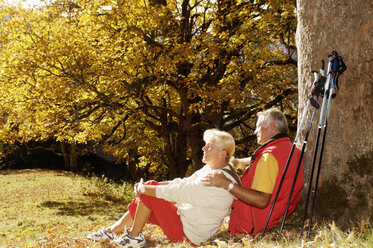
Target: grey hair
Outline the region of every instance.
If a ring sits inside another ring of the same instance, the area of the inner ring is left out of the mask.
[[[287,133],[289,132],[287,120],[285,116],[281,111],[276,108],[273,108],[263,111],[257,113],[258,119],[264,126],[264,127],[268,127],[269,123],[273,122],[275,125],[274,130],[280,133]]]

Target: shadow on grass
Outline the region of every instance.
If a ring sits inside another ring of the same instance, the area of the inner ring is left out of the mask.
[[[127,206],[129,202],[133,200],[129,197],[118,196],[114,196],[110,194],[104,193],[100,194],[92,192],[88,192],[83,194],[85,195],[85,196],[95,200],[98,199],[102,199],[106,201],[108,201],[112,204],[119,205],[123,203]]]
[[[126,211],[127,203],[123,203],[122,207],[117,204],[110,204],[110,202],[102,201],[98,200],[96,201],[89,201],[85,202],[79,201],[48,201],[42,202],[39,206],[43,208],[55,209],[58,210],[57,215],[71,216],[75,216],[79,217],[84,216],[91,216],[98,215],[108,217],[112,219],[116,219],[120,216]]]
[[[0,175],[10,175],[25,174],[29,174],[48,173],[52,173],[57,175],[55,176],[64,176],[70,173],[71,175],[71,172],[67,172],[62,170],[61,171],[49,169],[44,169],[36,168],[34,169],[0,169]]]

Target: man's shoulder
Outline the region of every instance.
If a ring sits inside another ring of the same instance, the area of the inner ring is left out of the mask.
[[[276,151],[283,150],[285,149],[286,150],[291,148],[292,144],[289,138],[288,137],[284,137],[276,140],[272,142],[267,146],[263,149],[262,153],[272,153]]]
[[[270,152],[266,151],[268,152],[263,152],[260,158],[261,159],[263,159],[261,160],[268,162],[266,161],[270,161],[272,160],[277,161],[276,157]]]
[[[269,168],[267,167],[278,168],[278,159],[272,153],[266,152],[268,153],[263,153],[259,159],[258,163],[257,168],[264,167]]]

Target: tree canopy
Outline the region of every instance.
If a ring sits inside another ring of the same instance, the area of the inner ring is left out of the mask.
[[[0,9],[1,26],[0,41],[0,109],[1,117],[0,140],[4,143],[53,141],[61,146],[53,146],[54,150],[64,155],[69,154],[71,161],[91,144],[104,147],[105,151],[124,161],[132,172],[132,178],[136,179],[135,166],[170,179],[202,167],[202,134],[205,129],[217,128],[231,132],[237,141],[237,154],[246,155],[255,139],[253,134],[257,112],[276,105],[288,115],[290,124],[295,123],[297,97],[295,32],[296,24],[294,1],[256,0],[130,0],[55,0],[42,7],[33,9],[3,5]]]

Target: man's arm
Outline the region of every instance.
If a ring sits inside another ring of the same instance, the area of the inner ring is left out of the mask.
[[[271,198],[271,194],[254,190],[251,190],[244,187],[237,185],[239,184],[234,184],[234,186],[230,191],[231,194],[242,201],[258,208],[263,208],[267,207],[268,203],[269,203]]]
[[[248,189],[237,184],[234,184],[234,187],[230,191],[231,194],[240,200],[246,203],[259,208],[265,208],[268,204],[271,198],[271,194],[253,190]],[[205,186],[211,186],[220,187],[228,190],[228,185],[232,182],[221,172],[215,172],[206,176],[204,180]]]
[[[251,160],[251,157],[248,157],[244,158],[233,158],[231,162],[232,166],[236,169],[243,167],[245,167],[250,164]]]

